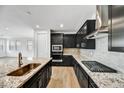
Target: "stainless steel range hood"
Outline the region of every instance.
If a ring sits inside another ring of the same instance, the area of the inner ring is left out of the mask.
[[[108,6],[106,5],[97,5],[96,8],[96,30],[98,30],[100,32],[104,32],[108,31]]]
[[[84,38],[87,38],[88,39],[100,37],[101,36],[97,36],[101,34],[102,34],[103,37],[104,34],[108,34],[108,5],[97,5],[96,8],[96,30],[94,31],[89,35]]]

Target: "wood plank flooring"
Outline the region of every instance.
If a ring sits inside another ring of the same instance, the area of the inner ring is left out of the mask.
[[[52,72],[53,70],[51,79],[47,87],[48,88],[80,88],[80,86],[78,82],[77,78],[73,69],[73,67],[61,67],[57,66],[59,67],[56,66],[52,67]]]

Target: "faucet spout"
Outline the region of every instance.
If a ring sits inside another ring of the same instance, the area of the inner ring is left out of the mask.
[[[22,54],[23,53],[19,52],[18,57],[18,65],[20,68],[22,64],[23,66],[22,59]]]

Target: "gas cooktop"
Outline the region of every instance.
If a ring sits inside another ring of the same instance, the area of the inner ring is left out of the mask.
[[[116,73],[117,71],[107,66],[100,63],[96,61],[82,61],[82,62],[90,71],[95,72],[105,72]]]

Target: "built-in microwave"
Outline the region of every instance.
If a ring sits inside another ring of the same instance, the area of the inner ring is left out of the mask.
[[[63,45],[52,45],[52,52],[62,52],[63,50]]]

